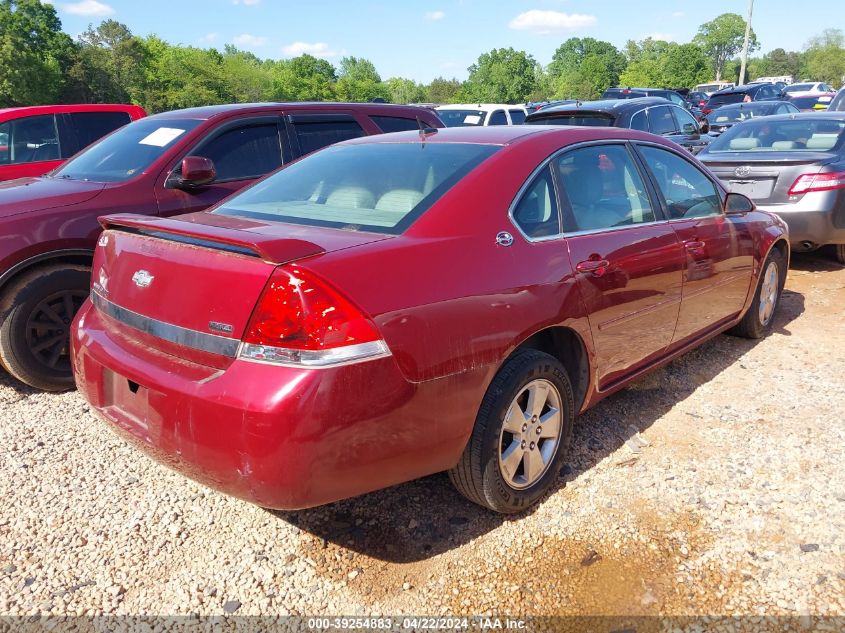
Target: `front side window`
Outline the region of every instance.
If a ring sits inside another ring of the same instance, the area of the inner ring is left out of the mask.
[[[639,149],[657,184],[660,193],[672,218],[700,217],[721,214],[721,197],[715,185],[705,174],[692,164],[671,152],[651,146],[641,146]]]
[[[280,142],[277,124],[271,123],[231,129],[222,133],[196,148],[191,154],[206,157],[214,163],[217,175],[216,181],[224,181],[248,179],[262,176],[280,167],[282,163]]]
[[[679,128],[684,134],[693,135],[699,133],[699,127],[693,116],[688,113],[685,109],[676,108],[674,112]]]
[[[490,115],[490,119],[488,125],[492,126],[501,125],[506,125],[508,124],[506,116],[504,110],[496,110]]]
[[[59,142],[54,115],[41,115],[12,120],[0,124],[0,165],[22,164],[56,160],[60,160]]]
[[[239,194],[226,200],[214,213],[239,217],[248,217],[299,225],[322,226],[353,231],[367,231],[390,234],[401,233],[468,173],[500,148],[492,145],[448,143],[365,143],[330,147],[294,163]]]
[[[302,155],[309,154],[325,147],[343,141],[367,135],[356,121],[322,121],[320,122],[298,122],[293,125],[299,142],[300,150]]]
[[[563,155],[556,163],[564,196],[568,203],[568,210],[564,214],[564,231],[569,232],[609,229],[655,221],[655,214],[651,207],[644,183],[627,148],[622,145],[591,146],[574,150]]]
[[[522,195],[513,212],[513,219],[525,235],[530,238],[538,238],[556,235],[560,233],[559,217],[554,187],[550,170],[547,166],[534,180]]]
[[[668,106],[653,107],[648,109],[647,113],[651,132],[658,135],[671,134],[676,132],[676,123],[672,114],[672,109]]]
[[[638,130],[642,131],[647,132],[649,131],[647,118],[644,110],[636,113],[631,119],[630,125],[630,129]]]

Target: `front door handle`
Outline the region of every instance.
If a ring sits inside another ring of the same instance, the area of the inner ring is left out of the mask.
[[[576,264],[576,271],[585,274],[591,274],[597,277],[601,277],[604,276],[610,266],[610,262],[604,259],[589,259]]]
[[[705,241],[696,240],[684,241],[684,245],[687,250],[694,251],[699,251],[704,249],[706,245]]]

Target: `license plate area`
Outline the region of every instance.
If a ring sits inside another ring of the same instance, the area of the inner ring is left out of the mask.
[[[764,179],[762,180],[729,180],[730,190],[733,192],[742,194],[752,199],[765,199],[770,196],[773,188],[774,181],[771,179]]]
[[[111,370],[105,369],[103,374],[104,396],[104,410],[110,418],[134,434],[148,440],[155,439],[160,434],[161,426],[161,420],[153,404],[160,394]]]

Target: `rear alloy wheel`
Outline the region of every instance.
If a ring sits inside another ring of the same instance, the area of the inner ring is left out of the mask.
[[[74,384],[71,365],[69,339],[71,322],[87,296],[90,272],[86,267],[67,265],[41,268],[27,273],[10,288],[4,296],[2,306],[3,321],[0,325],[0,359],[12,376],[33,387],[48,391],[59,391],[72,388]]]
[[[747,311],[740,323],[729,331],[729,333],[747,338],[757,339],[763,337],[771,328],[785,282],[786,270],[784,257],[778,249],[773,249],[764,264],[752,304]]]
[[[565,369],[558,360],[547,354],[533,350],[519,351],[507,361],[493,380],[482,402],[472,434],[459,463],[449,473],[450,479],[459,491],[471,501],[498,512],[511,513],[522,511],[537,502],[556,480],[558,467],[569,446],[574,418],[574,404],[571,384]]]
[[[845,244],[835,244],[834,247],[834,256],[837,261],[842,264],[845,264]]]

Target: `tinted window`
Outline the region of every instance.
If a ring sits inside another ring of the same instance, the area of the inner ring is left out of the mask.
[[[845,111],[845,89],[841,89],[834,98],[831,103],[828,109],[830,111]]]
[[[371,119],[383,132],[388,133],[413,130],[419,130],[420,123],[415,119],[387,116],[370,116]],[[423,127],[428,127],[427,121],[422,121]]]
[[[202,122],[195,120],[165,119],[150,118],[136,121],[118,130],[113,134],[90,146],[57,170],[54,176],[64,178],[102,182],[117,182],[124,181],[143,172],[191,130]]]
[[[647,112],[650,130],[652,133],[660,135],[674,133],[676,130],[676,123],[673,117],[671,108],[667,106],[650,107]]]
[[[490,115],[490,119],[488,125],[492,126],[499,125],[506,125],[508,124],[506,116],[504,110],[496,110]]]
[[[486,116],[486,112],[482,110],[466,110],[438,109],[437,112],[444,124],[448,127],[473,126],[483,126]]]
[[[60,159],[59,143],[54,115],[44,115],[17,119],[0,124],[0,164],[9,165],[55,160]]]
[[[516,125],[520,125],[524,123],[526,118],[526,113],[522,110],[508,110],[511,118],[512,124]]]
[[[685,102],[684,102],[683,98],[679,95],[673,92],[668,92],[664,95],[659,95],[664,96],[677,105],[683,107]]]
[[[718,95],[713,95],[709,100],[707,104],[708,107],[721,106],[727,104],[742,102],[746,93],[740,92],[735,92]]]
[[[278,128],[274,123],[229,129],[196,148],[190,154],[206,157],[213,161],[217,174],[216,181],[238,180],[262,176],[282,165]]]
[[[76,134],[78,145],[77,150],[82,149],[111,132],[129,123],[131,119],[128,113],[122,112],[80,112],[69,114],[71,125]]]
[[[715,185],[703,172],[690,163],[669,151],[649,146],[641,146],[640,150],[650,170],[672,218],[709,216],[721,213],[721,197]]]
[[[417,143],[369,143],[365,144],[330,147],[293,164],[245,191],[227,200],[215,213],[243,217],[254,217],[288,223],[319,226],[393,234],[401,233],[455,184],[480,163],[499,149],[494,146],[477,144],[435,143],[424,145]]]
[[[781,120],[774,120],[764,117],[754,119],[733,127],[727,132],[716,139],[707,149],[708,153],[760,151],[833,151],[842,146],[845,135],[845,121],[805,116]]]
[[[698,124],[692,115],[685,110],[680,108],[675,108],[674,111],[678,126],[681,132],[685,134],[698,134],[699,129]]]
[[[630,129],[638,130],[647,132],[649,131],[648,124],[645,110],[638,112],[632,117],[630,124]]]
[[[586,147],[568,152],[558,160],[557,164],[565,197],[569,203],[568,212],[564,214],[564,227],[567,232],[594,230],[631,225],[653,221],[655,217],[650,205],[642,179],[627,149],[622,145]]]
[[[528,125],[558,125],[607,127],[612,125],[612,118],[608,115],[601,113],[582,113],[574,112],[572,113],[564,113],[553,116],[539,118],[527,121]]]
[[[514,221],[527,236],[533,238],[556,235],[560,233],[559,217],[552,178],[550,169],[546,167],[534,180],[524,193],[515,208],[513,213]]]
[[[336,121],[334,122],[310,122],[296,123],[294,127],[299,141],[300,151],[304,155],[345,140],[361,137],[366,135],[364,131],[356,121]]]

